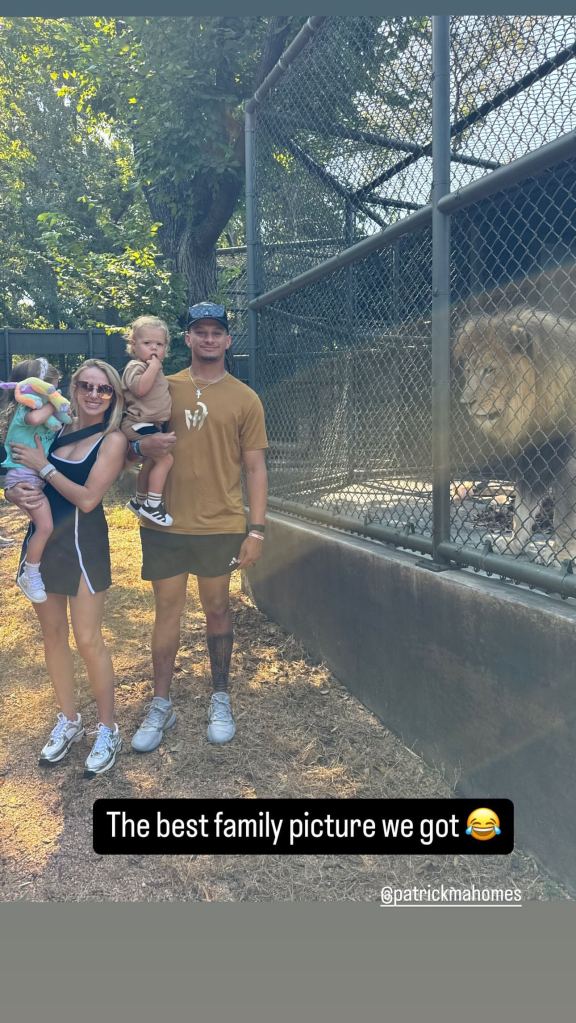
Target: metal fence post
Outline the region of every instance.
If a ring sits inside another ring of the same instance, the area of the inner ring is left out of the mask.
[[[346,406],[346,469],[348,481],[353,482],[357,456],[356,445],[357,401],[357,375],[355,371],[355,359],[351,357],[356,340],[355,333],[356,325],[355,267],[350,264],[346,269],[346,314],[348,335],[346,340],[344,393],[347,397]],[[355,236],[355,211],[351,202],[346,200],[344,210],[344,239],[345,249],[349,248],[354,244]]]
[[[438,209],[438,201],[450,191],[450,16],[433,16],[432,21],[433,116],[432,251],[432,440],[433,474],[433,555],[436,562],[445,563],[446,559],[439,553],[438,546],[450,538],[450,307],[450,217]]]
[[[255,104],[252,99],[245,106],[245,146],[246,200],[246,229],[248,328],[248,383],[253,389],[257,389],[258,377],[257,366],[258,312],[249,305],[258,295],[257,272],[257,242],[255,196]]]

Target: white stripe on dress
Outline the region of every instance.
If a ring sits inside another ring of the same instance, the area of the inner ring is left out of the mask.
[[[75,511],[74,531],[75,545],[78,557],[80,568],[89,590],[93,595],[95,591],[92,586],[87,573],[82,559],[82,555],[79,543],[78,533],[79,513],[78,507]]]

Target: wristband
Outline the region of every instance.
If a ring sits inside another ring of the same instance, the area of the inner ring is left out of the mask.
[[[249,531],[254,530],[259,532],[263,534],[265,533],[265,528],[266,528],[264,524],[260,524],[250,523],[248,527]]]
[[[58,471],[55,466],[49,463],[39,470],[39,474],[42,479],[45,480],[49,479],[52,475]]]
[[[139,440],[133,440],[129,442],[132,452],[139,457],[143,457],[140,447],[140,443]]]
[[[263,541],[265,537],[261,534],[257,532],[253,531],[248,531],[248,536],[255,538],[261,541]]]

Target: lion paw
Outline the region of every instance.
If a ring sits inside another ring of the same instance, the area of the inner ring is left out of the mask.
[[[513,537],[509,537],[498,535],[490,540],[494,553],[515,557],[523,555],[527,556],[526,553],[526,548]]]
[[[547,545],[539,545],[533,542],[524,543],[513,537],[507,537],[500,535],[491,540],[492,546],[494,553],[506,555],[511,558],[521,558],[539,564],[547,565],[550,558],[554,558],[554,554]]]

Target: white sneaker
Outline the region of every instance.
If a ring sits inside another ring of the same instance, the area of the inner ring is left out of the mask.
[[[167,512],[163,503],[161,502],[156,506],[152,506],[146,500],[140,507],[139,516],[154,522],[158,525],[165,526],[171,526],[173,523],[173,519]]]
[[[84,778],[90,778],[107,771],[115,764],[116,757],[122,746],[122,742],[117,723],[113,729],[99,722],[95,734],[96,738],[91,751],[85,762]]]
[[[138,752],[150,752],[157,748],[163,737],[164,731],[172,727],[176,721],[176,716],[171,702],[161,697],[154,697],[146,715],[141,725],[134,735],[131,741],[132,748]]]
[[[68,720],[61,711],[57,716],[57,722],[40,754],[39,764],[44,766],[56,763],[63,759],[68,752],[72,744],[81,740],[85,733],[80,713],[75,720]]]
[[[39,569],[31,569],[26,563],[17,579],[17,584],[26,597],[34,603],[41,603],[46,601],[47,595]]]
[[[207,736],[209,742],[217,744],[223,744],[231,740],[234,736],[236,732],[236,727],[232,713],[229,694],[224,692],[214,692],[211,698],[209,710],[209,720]]]

